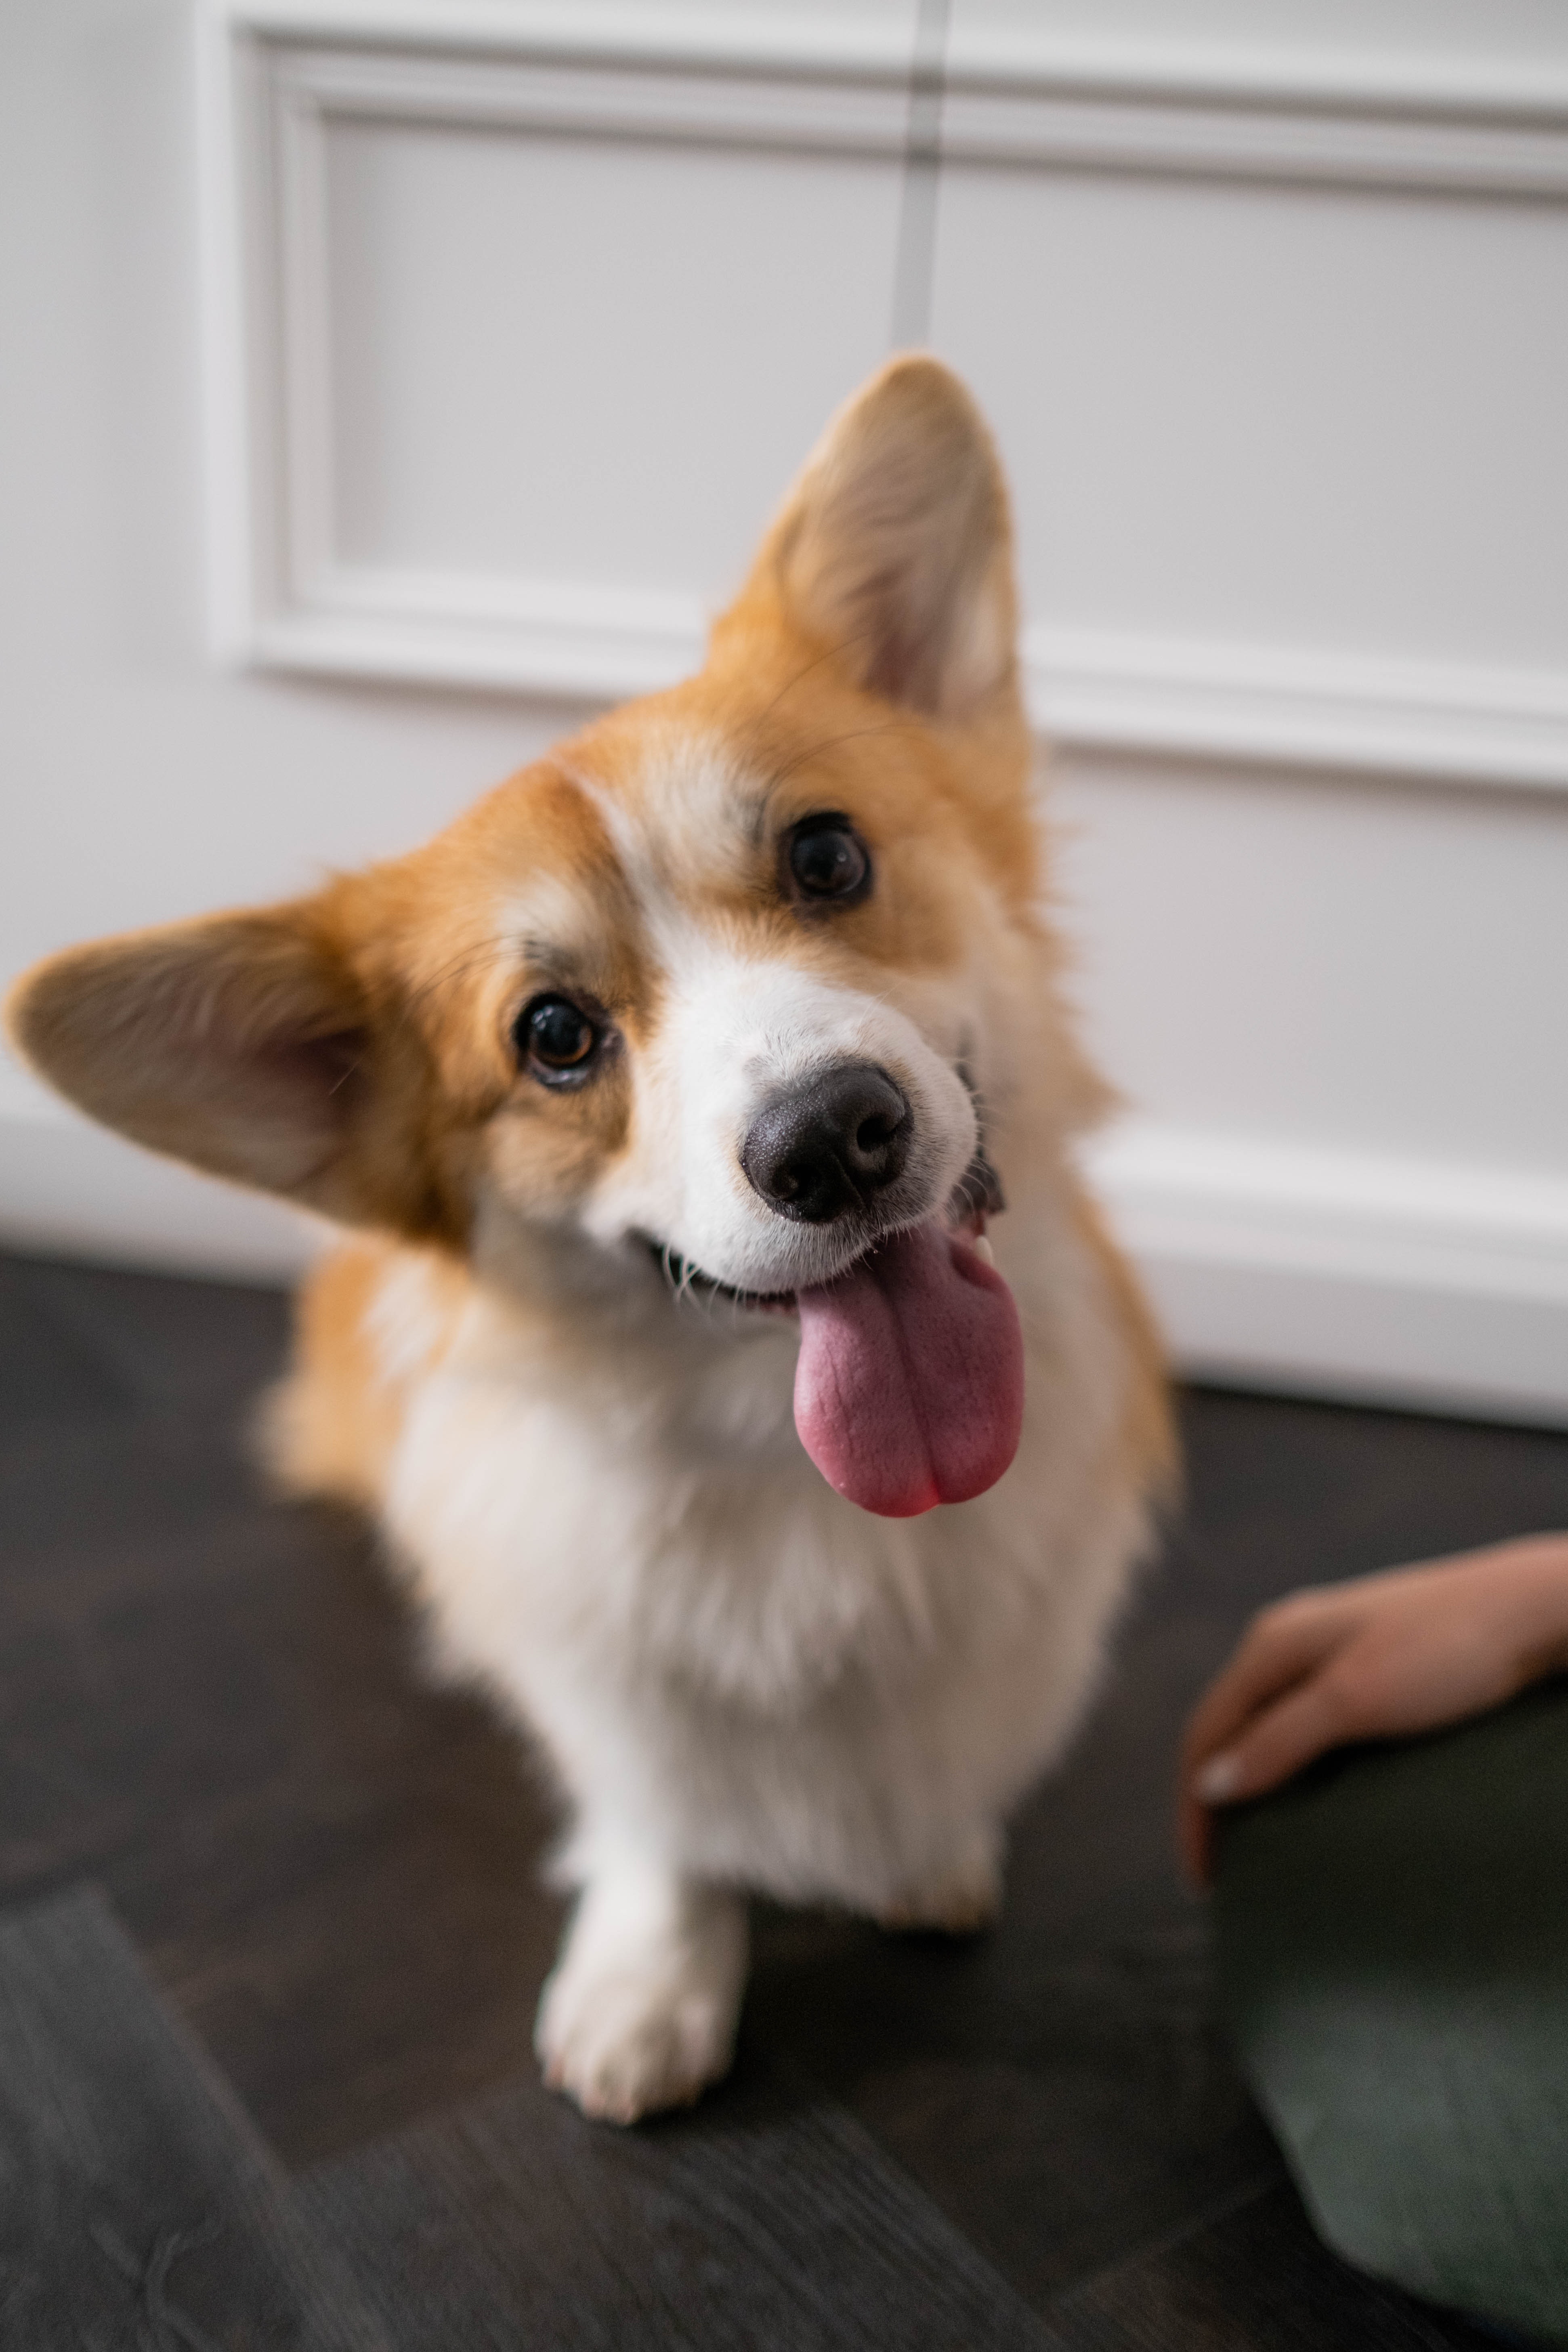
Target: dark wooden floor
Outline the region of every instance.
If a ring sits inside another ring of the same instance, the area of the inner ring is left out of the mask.
[[[332,2188],[331,2158],[453,2108],[552,2117],[531,2090],[531,2010],[561,1921],[536,1875],[549,1822],[524,1757],[480,1703],[422,1685],[412,1635],[360,1527],[342,1515],[269,1503],[245,1460],[247,1407],[282,1357],[287,1309],[276,1294],[11,1258],[0,1262],[0,1904],[93,1879],[107,1889],[153,1978],[210,2051],[287,2165]],[[1205,1911],[1176,1881],[1168,1838],[1171,1759],[1182,1715],[1254,1607],[1291,1585],[1568,1520],[1568,1437],[1204,1391],[1186,1399],[1189,1512],[1123,1637],[1116,1673],[1086,1738],[1018,1822],[1005,1925],[973,1946],[889,1937],[838,1917],[763,1912],[736,2080],[685,2125],[681,2161],[721,2167],[746,2102],[795,2099],[838,2153],[870,2143],[1015,2291],[1061,2342],[1113,2352],[1169,2346],[1227,2352],[1469,2345],[1470,2331],[1355,2279],[1319,2249],[1210,2025]]]

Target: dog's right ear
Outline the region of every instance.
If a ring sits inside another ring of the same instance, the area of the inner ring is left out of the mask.
[[[203,1169],[357,1223],[374,1212],[353,1165],[353,1131],[363,1110],[369,1014],[344,956],[335,948],[315,900],[226,915],[100,941],[57,955],[21,978],[6,1007],[9,1030],[27,1062],[62,1094],[97,1119],[142,1144]]]
[[[958,725],[1016,712],[1016,609],[1010,514],[1005,482],[989,431],[965,387],[949,369],[928,355],[911,354],[890,361],[836,416],[805,466],[766,541],[737,613],[765,596],[800,635],[829,651],[854,683],[905,707]]]

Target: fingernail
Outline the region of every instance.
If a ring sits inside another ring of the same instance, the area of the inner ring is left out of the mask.
[[[1194,1779],[1194,1790],[1200,1801],[1212,1805],[1225,1804],[1237,1793],[1241,1779],[1241,1769],[1238,1758],[1234,1752],[1223,1752],[1211,1758]]]

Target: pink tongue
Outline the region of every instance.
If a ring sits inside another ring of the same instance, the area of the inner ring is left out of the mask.
[[[833,1284],[800,1292],[801,1346],[794,1392],[796,1430],[810,1457],[831,1485],[858,1506],[885,1517],[907,1517],[975,1496],[994,1484],[1013,1461],[1020,1439],[1024,1385],[1022,1338],[1015,1302],[1005,1280],[981,1259],[969,1243],[934,1221],[888,1239]]]

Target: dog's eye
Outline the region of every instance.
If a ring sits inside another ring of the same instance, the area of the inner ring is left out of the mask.
[[[835,812],[812,815],[798,823],[788,837],[787,866],[791,880],[801,896],[813,901],[858,902],[868,890],[871,876],[869,854],[847,818]]]
[[[545,1083],[569,1082],[585,1075],[602,1039],[595,1024],[574,1002],[558,995],[541,995],[529,1002],[519,1017],[514,1032],[520,1064]]]

